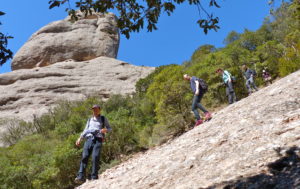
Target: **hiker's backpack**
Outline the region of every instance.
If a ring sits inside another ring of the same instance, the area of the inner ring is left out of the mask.
[[[235,83],[237,79],[236,78],[236,77],[231,75],[231,80],[234,84]]]
[[[256,69],[255,71],[253,68],[252,73],[255,78],[257,75]]]
[[[204,94],[206,91],[207,93],[208,87],[208,85],[205,80],[204,80],[200,78],[198,78],[199,86],[202,90]]]

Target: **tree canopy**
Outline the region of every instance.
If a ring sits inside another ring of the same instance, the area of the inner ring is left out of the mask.
[[[157,29],[157,24],[160,16],[163,12],[170,16],[173,12],[177,5],[187,2],[191,5],[197,6],[199,13],[199,19],[197,22],[204,32],[205,33],[212,29],[216,31],[219,29],[218,22],[219,24],[219,18],[214,16],[212,13],[208,13],[202,5],[202,0],[176,0],[172,1],[166,0],[148,0],[144,1],[130,0],[113,0],[115,1],[107,0],[76,0],[75,2],[77,10],[79,9],[86,14],[90,14],[94,11],[96,12],[105,13],[113,9],[117,11],[118,15],[118,27],[120,28],[120,32],[129,38],[131,32],[138,32],[144,27],[144,23],[148,24],[147,25],[147,30],[151,32],[152,31]],[[49,0],[49,8],[51,9],[55,7],[58,7],[66,3],[68,4],[68,8],[66,10],[73,19],[78,19],[75,9],[71,8],[69,0]],[[209,7],[215,7],[220,8],[216,0],[209,0]],[[204,18],[200,16],[200,12],[204,12],[207,17]]]

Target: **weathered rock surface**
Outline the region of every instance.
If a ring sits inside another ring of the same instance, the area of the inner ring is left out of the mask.
[[[89,61],[76,62],[72,60],[61,62],[45,67],[30,69],[23,69],[4,74],[0,74],[0,112],[1,110],[0,119],[11,118],[15,117],[21,119],[28,120],[32,120],[34,114],[38,116],[48,111],[51,106],[55,104],[58,100],[77,100],[82,99],[88,96],[97,96],[108,99],[111,94],[130,94],[135,91],[135,83],[141,78],[145,77],[155,69],[151,67],[145,67],[135,66],[112,58],[104,57],[100,57]]]
[[[274,162],[280,158],[278,154],[278,149],[285,149],[295,145],[300,147],[300,70],[276,82],[272,85],[262,89],[247,98],[227,107],[213,115],[214,117],[211,121],[193,129],[172,141],[143,153],[136,154],[134,157],[119,165],[108,170],[101,174],[99,180],[85,183],[77,188],[92,189],[122,189],[126,188],[135,189],[143,189],[147,188],[160,189],[166,188],[171,189],[195,189],[209,187],[218,188],[218,183],[235,180],[242,177],[250,177],[267,171],[267,167],[268,163]],[[283,187],[286,188],[300,188],[300,182],[292,183],[292,187]],[[296,172],[295,178],[299,178],[299,168]]]
[[[106,14],[94,14],[73,23],[69,21],[69,17],[63,20],[53,22],[47,25],[32,35],[22,48],[17,52],[12,61],[12,70],[23,69],[28,69],[36,67],[41,67],[70,59],[77,61],[81,61],[90,60],[102,56],[116,58],[119,46],[119,34],[115,15],[111,13]]]

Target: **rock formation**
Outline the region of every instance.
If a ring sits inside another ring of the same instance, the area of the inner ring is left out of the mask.
[[[56,63],[49,66],[31,69],[22,69],[0,75],[0,109],[1,113],[0,118],[17,118],[25,120],[32,120],[33,115],[39,116],[44,113],[59,100],[77,100],[82,99],[88,96],[96,96],[104,98],[108,98],[113,94],[130,94],[135,91],[135,83],[139,79],[147,76],[154,68],[135,66],[116,59],[105,57],[99,57],[89,61],[77,62],[72,60]]]
[[[292,171],[294,179],[285,185],[277,185],[281,188],[300,188],[299,154],[297,158],[280,160],[282,149],[288,149],[293,146],[300,146],[300,70],[276,82],[272,85],[262,89],[248,97],[215,113],[211,121],[193,129],[172,141],[143,153],[136,154],[130,159],[117,166],[110,169],[101,174],[99,180],[87,182],[77,188],[83,189],[122,189],[126,188],[135,189],[143,189],[147,188],[160,189],[188,189],[211,188],[221,188],[228,183],[244,183],[248,180],[233,182],[239,179],[248,177],[250,181],[254,183],[255,179],[263,178],[257,175],[266,175],[264,178],[271,177],[274,173],[268,169],[273,166],[274,170]],[[281,161],[285,161],[286,167],[292,167],[289,169],[284,169],[279,167]],[[279,174],[277,176],[285,181],[283,175]],[[298,162],[294,166],[292,160]],[[253,188],[265,188],[257,186]],[[269,163],[274,163],[270,167]]]
[[[12,61],[12,70],[23,69],[27,69],[46,66],[57,62],[61,62],[70,59],[77,61],[81,61],[90,60],[102,56],[116,58],[119,45],[119,34],[115,15],[111,13],[106,14],[94,14],[87,17],[83,17],[74,23],[70,21],[69,17],[63,20],[53,22],[42,28],[31,36],[31,37],[18,52],[17,52]]]
[[[76,13],[81,17],[77,22],[70,22],[69,16],[63,20],[51,23],[33,34],[26,44],[20,49],[14,57],[12,63],[12,72],[3,74],[0,74],[0,134],[7,131],[4,119],[22,119],[28,121],[32,120],[35,116],[39,116],[46,112],[60,100],[69,100],[69,101],[82,99],[88,96],[96,96],[105,99],[109,98],[113,94],[130,94],[135,91],[135,83],[141,78],[145,77],[155,69],[151,67],[135,66],[116,59],[119,45],[119,32],[115,15],[111,13],[103,14],[94,13],[86,17],[79,12]]]

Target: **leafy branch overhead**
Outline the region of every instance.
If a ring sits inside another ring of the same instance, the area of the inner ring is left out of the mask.
[[[187,1],[191,5],[197,6],[199,12],[200,18],[197,22],[202,29],[204,30],[205,34],[212,29],[216,31],[219,29],[218,22],[219,24],[219,18],[212,15],[214,14],[209,14],[203,7],[200,0],[176,0],[172,1],[168,0],[147,0],[143,1],[131,0],[76,0],[76,9],[78,9],[85,13],[86,15],[90,14],[94,11],[96,12],[105,13],[111,10],[116,10],[119,18],[118,21],[118,26],[122,34],[129,38],[131,32],[138,32],[144,28],[144,24],[146,21],[147,29],[150,32],[157,29],[157,24],[161,13],[166,13],[169,17],[173,12],[177,5],[181,4]],[[77,20],[79,16],[76,13],[75,9],[71,8],[69,0],[49,0],[49,8],[59,7],[64,4],[68,4],[68,8],[65,10],[68,12],[72,19]],[[209,7],[215,7],[220,8],[216,0],[209,0]],[[200,14],[202,11],[206,15],[204,19]]]
[[[6,35],[1,32],[0,33],[0,66],[4,64],[7,60],[11,59],[13,54],[11,50],[7,48],[8,40],[9,39],[14,38],[11,36]],[[0,12],[0,16],[6,15],[5,14],[5,13],[1,11]],[[1,25],[2,25],[1,21],[0,24]]]

